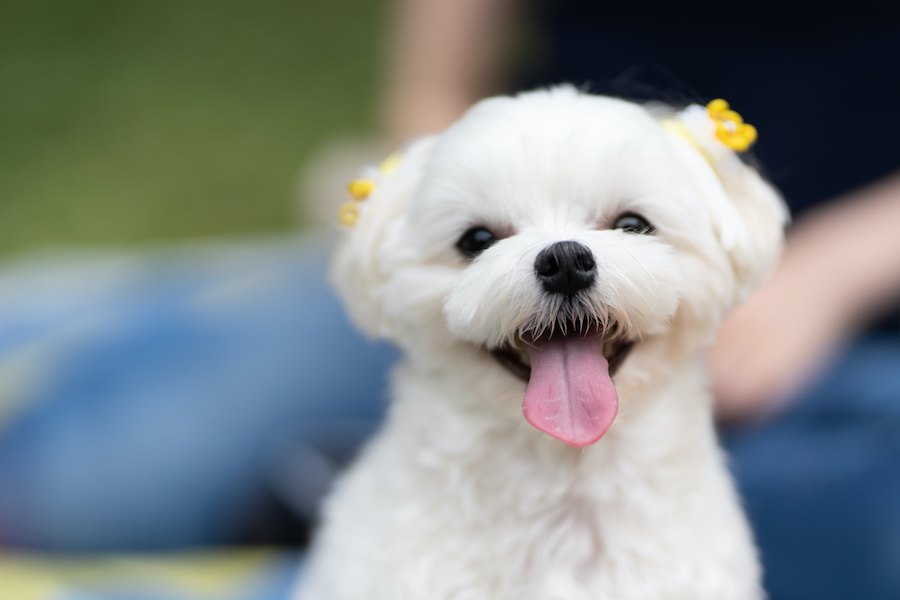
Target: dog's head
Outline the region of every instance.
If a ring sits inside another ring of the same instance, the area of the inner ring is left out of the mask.
[[[777,258],[787,214],[776,192],[727,148],[714,148],[715,141],[695,140],[679,114],[648,109],[625,101],[582,94],[568,87],[482,101],[442,135],[417,141],[406,150],[396,171],[381,175],[337,255],[333,277],[357,324],[370,334],[394,340],[415,359],[446,367],[459,352],[482,356],[481,368],[502,373],[510,386],[525,387],[524,415],[531,424],[575,447],[597,442],[611,424],[618,410],[616,386],[646,384],[656,370],[693,356],[711,343],[721,317],[764,277]]]

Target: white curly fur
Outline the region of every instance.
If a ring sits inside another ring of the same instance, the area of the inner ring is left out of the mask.
[[[409,146],[398,170],[382,180],[339,250],[333,269],[335,282],[356,323],[372,335],[389,338],[407,352],[393,376],[393,404],[386,424],[332,493],[297,596],[306,600],[599,600],[755,600],[763,597],[755,549],[716,441],[702,361],[723,315],[765,276],[777,256],[786,214],[778,196],[752,169],[732,160],[725,169],[708,164],[695,146],[662,128],[659,120],[678,116],[561,87],[480,102],[445,133]],[[611,319],[636,345],[615,376],[620,414],[603,439],[586,449],[573,449],[529,426],[520,414],[525,387],[484,350],[574,322],[604,324]],[[533,271],[538,251],[561,240],[577,240],[591,249],[597,262],[596,282],[578,304],[566,305],[542,291]],[[470,262],[454,247],[461,234],[474,225],[485,225],[504,237]],[[625,210],[642,214],[656,227],[654,235],[636,235],[611,228]]]

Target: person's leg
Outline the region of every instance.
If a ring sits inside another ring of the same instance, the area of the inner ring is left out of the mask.
[[[0,433],[0,542],[64,550],[144,549],[232,541],[247,528],[266,529],[254,515],[273,496],[289,490],[280,503],[310,508],[325,486],[333,453],[350,453],[379,421],[391,349],[367,342],[355,333],[325,281],[326,250],[323,244],[287,242],[195,248],[134,258],[99,257],[57,267],[7,268],[1,275],[0,368],[17,387],[7,389]],[[300,471],[283,487],[287,465],[303,466],[319,460],[319,470]]]
[[[822,600],[856,598],[875,600],[900,598],[900,337],[866,338],[849,349],[818,384],[808,391],[791,410],[770,424],[726,435],[736,475],[761,548],[771,600]]]

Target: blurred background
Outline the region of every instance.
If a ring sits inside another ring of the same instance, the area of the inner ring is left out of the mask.
[[[109,246],[287,231],[298,227],[296,192],[300,167],[323,142],[336,134],[371,131],[384,7],[381,2],[353,0],[338,3],[319,0],[241,2],[228,0],[213,2],[20,1],[3,0],[0,17],[0,249],[7,255],[34,247],[69,245]]]
[[[294,554],[256,548],[303,542],[311,507],[300,505],[298,518],[275,497],[267,480],[283,456],[305,456],[303,451],[269,449],[295,445],[296,432],[281,433],[275,423],[286,416],[304,384],[275,375],[295,359],[302,361],[303,325],[266,320],[266,314],[299,312],[311,303],[338,320],[341,314],[321,282],[304,286],[303,276],[322,278],[324,252],[317,241],[310,250],[298,231],[330,231],[334,219],[311,222],[301,191],[310,157],[337,137],[365,137],[374,129],[374,100],[386,6],[375,1],[118,1],[2,0],[0,12],[0,547],[0,597],[19,600],[59,598],[283,598],[297,567]],[[313,453],[308,471],[328,477],[328,463]],[[337,199],[352,165],[335,175]],[[260,404],[275,408],[260,419],[249,414]],[[222,550],[235,544],[252,545],[254,550]],[[329,426],[318,421],[316,431],[327,436]]]
[[[628,98],[686,104],[724,96],[761,132],[754,159],[783,192],[795,216],[784,259],[767,285],[729,319],[710,361],[722,435],[760,544],[772,600],[897,599],[900,594],[900,142],[900,7],[882,0],[815,8],[799,0],[758,3],[738,15],[709,0],[643,1],[621,6],[587,0],[342,0],[194,0],[0,0],[0,598],[22,600],[262,600],[287,598],[327,486],[379,423],[393,350],[355,335],[325,280],[328,250],[346,180],[414,135],[441,131],[478,97],[561,82]]]

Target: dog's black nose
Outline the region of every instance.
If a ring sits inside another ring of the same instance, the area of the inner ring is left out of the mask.
[[[596,273],[596,264],[591,250],[579,242],[571,241],[561,241],[548,246],[539,253],[535,261],[535,270],[542,285],[547,292],[566,295],[571,297],[581,290],[587,288],[593,283]]]

